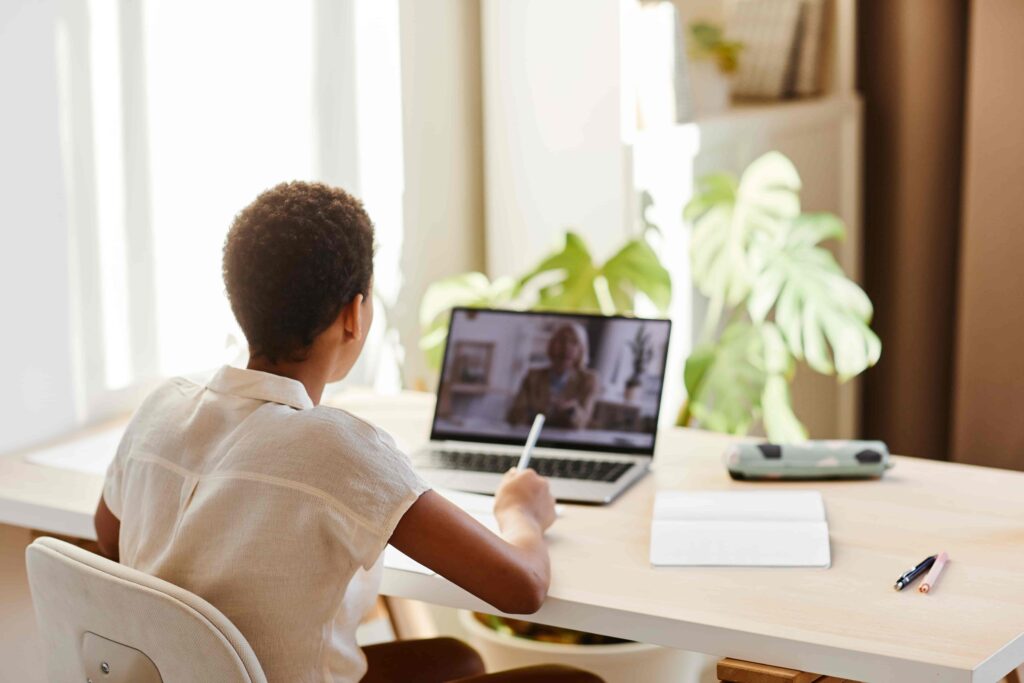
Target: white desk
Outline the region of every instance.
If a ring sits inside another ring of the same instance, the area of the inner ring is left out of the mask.
[[[803,484],[823,492],[830,524],[833,561],[832,569],[650,568],[648,561],[650,510],[656,489],[743,489],[761,485],[730,481],[719,459],[729,437],[688,430],[672,430],[659,437],[655,471],[609,507],[569,506],[549,534],[554,578],[547,603],[530,619],[648,642],[877,683],[918,681],[992,683],[1024,661],[1024,474],[900,457],[883,481]],[[18,454],[0,458],[0,522],[91,538],[91,516],[102,485],[98,476],[30,465]],[[413,448],[427,436],[432,396],[409,394],[398,397],[352,395],[335,402],[391,430],[404,448]],[[478,600],[439,577],[387,569],[382,586],[383,593],[457,607],[488,609]],[[926,555],[945,549],[952,559],[933,595],[924,596],[914,591],[894,592],[891,585],[900,573]]]

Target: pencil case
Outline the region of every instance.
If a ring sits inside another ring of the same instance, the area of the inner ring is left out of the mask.
[[[888,445],[880,441],[838,440],[824,440],[787,444],[757,443],[734,444],[727,449],[724,456],[726,466],[731,477],[738,480],[812,480],[879,478],[890,465]]]

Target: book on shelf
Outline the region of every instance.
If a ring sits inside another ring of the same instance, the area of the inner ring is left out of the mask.
[[[819,94],[822,90],[826,54],[827,34],[830,14],[827,0],[802,0],[801,16],[795,72],[795,79],[793,94],[797,96],[811,96]]]
[[[828,0],[730,0],[727,16],[727,33],[731,39],[741,42],[744,46],[739,58],[739,65],[733,89],[734,96],[742,98],[781,99],[789,97],[814,95],[821,92],[823,68],[829,11]]]

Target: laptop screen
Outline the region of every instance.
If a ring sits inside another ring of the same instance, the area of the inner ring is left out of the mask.
[[[584,450],[653,455],[670,330],[670,321],[576,314],[520,312],[458,308],[452,312],[431,437],[435,440],[451,440],[514,444],[523,444],[537,412],[544,412],[546,420],[537,445]]]

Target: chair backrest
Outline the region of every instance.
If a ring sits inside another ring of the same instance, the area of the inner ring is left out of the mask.
[[[226,683],[266,683],[266,678],[251,647],[235,626],[211,604],[178,586],[109,560],[57,539],[43,537],[34,541],[26,550],[28,576],[35,610],[44,644],[49,680],[55,683],[122,683],[182,683],[198,681],[216,681]]]

